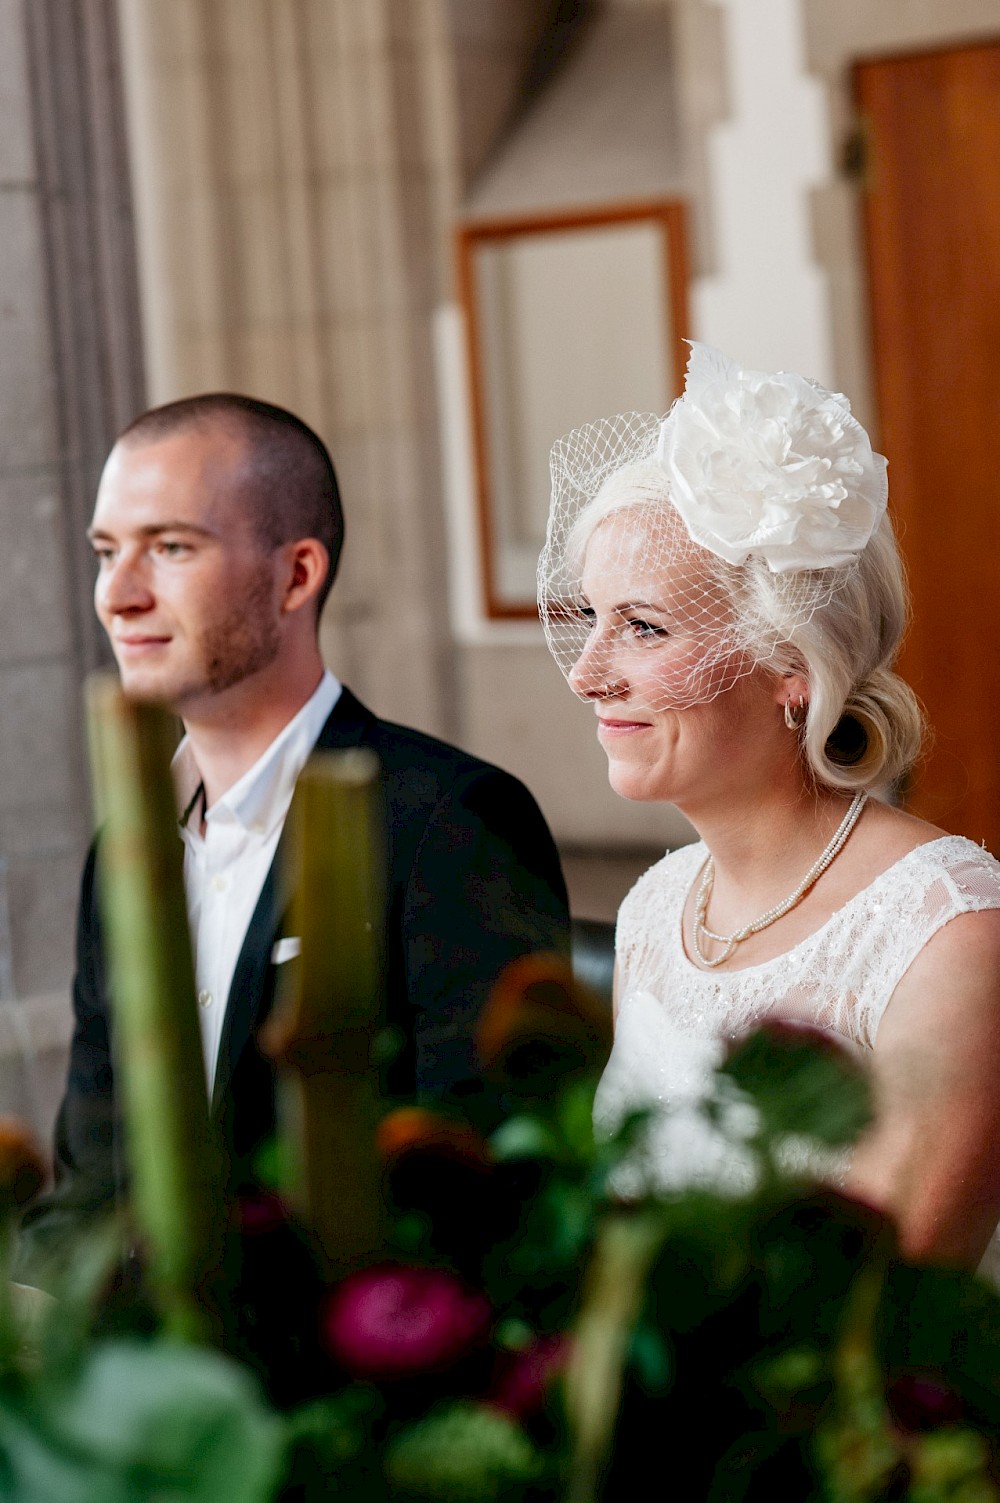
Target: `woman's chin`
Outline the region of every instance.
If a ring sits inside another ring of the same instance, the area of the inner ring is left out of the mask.
[[[657,781],[649,770],[629,765],[610,758],[608,771],[610,786],[617,795],[628,800],[640,802],[669,800],[669,794],[661,790]]]

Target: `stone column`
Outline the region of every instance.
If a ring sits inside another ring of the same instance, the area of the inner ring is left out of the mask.
[[[0,968],[0,988],[18,996],[0,1000],[0,1092],[8,1109],[35,1110],[42,1127],[56,1097],[69,1016],[67,1000],[77,883],[91,821],[80,725],[79,686],[83,673],[103,660],[103,651],[90,605],[92,568],[84,532],[102,459],[117,429],[142,407],[143,395],[113,0],[0,0],[0,90],[5,128],[0,139],[0,249],[4,270],[0,326],[0,850],[6,859],[10,964]],[[26,1097],[12,1053],[23,1037],[39,1052]]]

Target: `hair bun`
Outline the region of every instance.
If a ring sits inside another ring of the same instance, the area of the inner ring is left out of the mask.
[[[877,667],[848,695],[840,717],[826,740],[823,756],[827,769],[825,781],[846,788],[894,784],[909,768],[918,755],[923,733],[923,713],[910,686],[889,668]]]

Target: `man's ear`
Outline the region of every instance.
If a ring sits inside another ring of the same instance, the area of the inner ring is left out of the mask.
[[[290,614],[298,612],[315,600],[322,588],[329,572],[329,554],[323,543],[314,538],[304,538],[287,545],[288,566],[286,576],[286,585],[282,605],[283,613]]]

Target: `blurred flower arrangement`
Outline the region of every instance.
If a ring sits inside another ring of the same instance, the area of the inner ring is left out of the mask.
[[[1000,1301],[972,1276],[906,1266],[885,1218],[797,1171],[803,1142],[825,1151],[846,1146],[868,1120],[867,1084],[852,1061],[820,1034],[770,1027],[736,1043],[721,1070],[723,1089],[704,1109],[724,1132],[740,1097],[739,1149],[754,1159],[753,1187],[741,1195],[701,1187],[622,1203],[613,1192],[615,1168],[639,1143],[647,1120],[638,1113],[611,1139],[595,1139],[590,1108],[611,1025],[604,1006],[578,986],[565,962],[535,956],[501,976],[480,1022],[481,1091],[446,1107],[382,1102],[377,1073],[393,1041],[372,1028],[366,1068],[351,1034],[356,1082],[296,1069],[303,1047],[294,1019],[316,1024],[306,976],[269,1040],[303,1107],[261,1167],[262,1186],[227,1212],[228,1235],[212,1279],[193,1256],[184,1275],[206,1314],[200,1326],[161,1266],[156,1216],[142,1223],[152,1303],[144,1313],[114,1298],[115,1228],[84,1241],[54,1303],[0,1282],[0,1497],[23,1503],[304,1503],[331,1498],[363,1503],[618,1503],[656,1493],[710,1503],[989,1503],[1000,1498]],[[16,1124],[0,1122],[0,1210],[6,1251],[18,1205],[38,1187],[38,1157]],[[347,1175],[352,1191],[343,1225],[309,1215],[310,1197]],[[349,1131],[354,1165],[328,1157]],[[316,1124],[341,1111],[340,1129],[320,1136]],[[325,1059],[336,1046],[336,1029],[322,1041]]]
[[[585,1056],[600,1035],[597,1009],[556,962],[534,960],[503,981],[482,1023],[494,1053],[479,1116],[502,1100],[506,1116],[488,1136],[468,1118],[410,1105],[390,1110],[377,1125],[388,1220],[380,1254],[328,1286],[307,1234],[276,1192],[246,1198],[238,1209],[243,1271],[236,1298],[259,1300],[294,1285],[301,1330],[258,1331],[241,1359],[156,1332],[95,1334],[95,1309],[107,1274],[106,1248],[92,1243],[59,1300],[31,1319],[4,1312],[0,1393],[0,1495],[28,1503],[145,1500],[402,1500],[407,1503],[634,1499],[666,1475],[686,1499],[984,1503],[1000,1497],[1000,1304],[972,1277],[909,1268],[895,1257],[891,1226],[868,1208],[781,1172],[781,1147],[789,1135],[838,1146],[866,1120],[865,1082],[825,1040],[791,1030],[762,1031],[739,1044],[723,1070],[757,1112],[757,1188],[742,1198],[698,1188],[623,1206],[607,1194],[608,1175],[644,1125],[637,1116],[614,1141],[595,1142],[590,1123],[593,1075]],[[32,1184],[34,1153],[9,1126],[1,1154],[7,1211]]]

